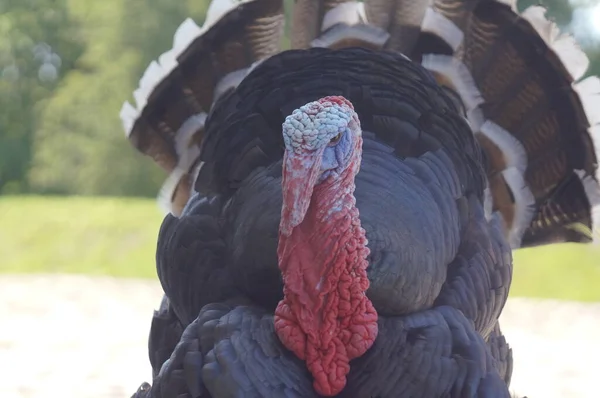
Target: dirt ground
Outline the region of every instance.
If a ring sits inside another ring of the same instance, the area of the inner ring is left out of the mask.
[[[150,371],[146,348],[149,324],[153,309],[158,306],[162,294],[158,282],[72,276],[1,276],[0,282],[0,398],[17,398],[73,397],[82,398],[123,398],[131,396],[142,381],[150,381]],[[512,389],[519,394],[534,398],[575,397],[579,398],[598,397],[596,390],[600,352],[600,305],[523,299],[510,299],[502,316],[502,327],[513,349],[515,360]]]

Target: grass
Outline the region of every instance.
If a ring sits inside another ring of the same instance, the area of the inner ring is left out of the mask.
[[[600,247],[595,245],[573,244],[555,244],[542,247],[516,250],[513,256],[514,261],[513,278],[511,289],[511,296],[547,298],[593,302],[600,302]]]
[[[158,230],[163,217],[154,200],[145,199],[105,198],[0,197],[0,273],[80,273],[94,275],[155,278],[154,255]],[[539,248],[517,250],[514,254],[514,273],[511,296],[551,298],[585,301],[600,301],[600,248],[591,245],[558,244]]]
[[[127,277],[155,277],[154,256],[158,231],[163,217],[155,202],[145,199],[61,197],[0,197],[0,271],[15,273],[78,273]]]

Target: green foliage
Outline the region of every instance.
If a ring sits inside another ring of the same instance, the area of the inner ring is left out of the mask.
[[[0,192],[18,192],[27,190],[27,173],[30,161],[33,136],[36,126],[35,117],[38,106],[53,94],[57,84],[81,53],[83,48],[77,33],[77,27],[72,20],[64,0],[5,0],[0,3],[0,188]]]
[[[121,105],[136,88],[141,75],[150,62],[172,46],[173,34],[179,24],[190,14],[201,21],[205,12],[205,7],[191,7],[185,2],[175,2],[164,0],[106,0],[102,2],[84,2],[73,0],[71,6],[76,17],[85,28],[87,47],[77,66],[70,74],[44,109],[35,143],[35,154],[31,175],[31,183],[37,192],[94,195],[131,195],[154,196],[165,177],[164,173],[148,159],[137,153],[125,139],[119,116]],[[198,2],[188,1],[190,5]]]
[[[48,273],[74,273],[151,278],[156,277],[154,256],[158,231],[163,217],[152,199],[124,199],[83,197],[59,198],[25,197],[0,197],[0,256],[2,260],[0,272],[23,273],[39,272]],[[563,244],[516,251],[514,257],[514,274],[511,296],[517,296],[564,299],[586,301],[600,301],[600,248],[592,245]]]

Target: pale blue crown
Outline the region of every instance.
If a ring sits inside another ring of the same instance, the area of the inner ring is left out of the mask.
[[[354,110],[347,106],[327,101],[313,101],[293,111],[293,113],[286,118],[282,126],[284,142],[287,150],[297,153],[312,151],[325,146],[338,134],[348,128],[350,124],[355,116]]]

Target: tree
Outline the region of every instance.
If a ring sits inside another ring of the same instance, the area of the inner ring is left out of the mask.
[[[168,0],[106,0],[102,2],[79,2],[72,0],[71,7],[83,27],[86,38],[86,51],[44,110],[35,143],[35,154],[31,177],[32,186],[38,191],[67,194],[110,195],[135,195],[154,196],[166,176],[152,161],[135,151],[125,138],[119,115],[121,105],[137,87],[141,75],[150,62],[172,46],[172,37],[178,25],[191,15],[202,22],[207,4],[195,1],[175,2]]]
[[[41,104],[52,95],[61,80],[72,67],[74,61],[81,54],[82,48],[77,32],[77,28],[70,16],[64,0],[5,0],[0,3],[0,110],[0,188],[0,192],[22,192],[27,190],[27,172],[30,165],[32,140],[36,126],[36,115]]]

